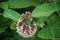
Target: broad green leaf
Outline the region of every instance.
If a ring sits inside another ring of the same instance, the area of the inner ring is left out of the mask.
[[[57,9],[57,12],[60,18],[60,0],[54,0],[56,9]]]
[[[41,5],[36,8],[35,9],[32,13],[32,16],[36,17],[37,18],[38,18],[36,22],[37,25],[43,28],[44,24],[44,23],[49,16],[54,12],[56,11],[55,7],[53,6],[55,6],[52,2],[51,4],[47,3],[42,5]]]
[[[30,6],[38,6],[40,4],[39,0],[9,0],[9,7],[12,8],[22,8]]]
[[[60,21],[56,21],[58,22],[54,22],[49,24],[43,29],[38,33],[38,37],[47,39],[51,39],[60,38]]]
[[[38,17],[34,18],[35,23],[36,21],[37,26],[40,26],[38,27],[43,28],[44,24],[45,26],[44,22],[46,21],[47,17],[43,16],[45,17]]]
[[[1,2],[0,5],[1,8],[5,10],[9,9],[8,8],[8,2]]]
[[[59,17],[55,14],[53,14],[49,16],[47,20],[46,19],[47,24],[52,23],[58,21],[59,21]]]
[[[52,13],[56,11],[55,8],[55,7],[54,3],[48,4],[50,3],[46,3],[46,4],[41,5],[35,8],[36,9],[32,12],[32,16],[36,17],[47,16],[47,17],[51,15]]]
[[[60,24],[60,22],[58,16],[55,14],[50,15],[49,18],[46,21],[48,25],[47,26],[45,26],[45,28],[43,29],[38,33],[38,37],[40,37],[40,38],[45,38],[45,39],[53,39],[54,38],[55,39],[55,38],[59,38],[59,36],[57,36],[57,33],[58,35],[60,34],[58,33],[59,32],[59,27],[60,27],[59,23]],[[54,32],[54,34],[52,32]],[[54,37],[53,35],[55,35]],[[55,32],[56,32],[56,35]],[[44,33],[44,32],[46,32]],[[54,29],[54,30],[53,29]],[[55,31],[56,30],[56,31]]]
[[[10,29],[15,30],[16,30],[16,22],[13,21],[11,24]]]
[[[20,16],[20,14],[13,10],[9,9],[5,11],[4,12],[3,16],[13,20],[15,21],[19,21],[18,20]]]

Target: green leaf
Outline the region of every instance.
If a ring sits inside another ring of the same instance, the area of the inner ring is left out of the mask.
[[[49,24],[43,29],[38,33],[38,37],[46,39],[51,39],[60,38],[60,21],[56,21],[58,22],[54,22]]]
[[[8,8],[8,2],[1,2],[0,5],[1,8],[5,10],[9,9]]]
[[[42,26],[46,26],[44,25],[46,24],[42,23],[38,25],[42,28],[44,27]]]
[[[44,27],[42,26],[46,25],[44,23],[49,16],[54,12],[56,11],[55,7],[53,6],[55,6],[52,2],[51,4],[47,3],[42,5],[41,5],[36,8],[35,9],[32,13],[32,16],[36,17],[37,18],[38,18],[36,22],[36,24],[42,28]]]
[[[16,30],[16,22],[13,21],[10,26],[10,29],[15,30]]]
[[[45,26],[45,28],[42,29],[38,34],[38,37],[40,37],[40,38],[45,38],[45,39],[56,39],[56,38],[60,38],[60,36],[57,36],[60,35],[59,30],[60,30],[60,25],[59,24],[60,24],[60,20],[59,20],[59,17],[55,14],[50,15],[49,18],[46,21],[47,22],[47,25]],[[57,35],[57,34],[59,34]]]
[[[55,6],[52,2],[51,4],[47,3],[42,5],[41,5],[35,8],[36,9],[32,12],[32,16],[36,17],[47,16],[47,17],[51,15],[51,14],[57,10],[55,10]]]
[[[22,8],[30,6],[37,6],[41,3],[40,2],[39,0],[9,0],[9,7],[12,8]]]
[[[56,23],[54,22],[59,21],[59,17],[55,14],[53,14],[49,16],[47,20],[46,19],[47,24],[54,23],[52,22]]]
[[[4,12],[3,16],[13,20],[15,21],[19,21],[18,20],[20,16],[20,14],[13,10],[9,9],[5,11]]]
[[[58,16],[60,17],[60,0],[54,0],[56,9],[57,9]]]
[[[38,17],[34,18],[35,23],[36,21],[37,26],[40,26],[38,27],[43,28],[44,24],[45,26],[44,22],[46,21],[47,17],[43,16],[45,17]]]

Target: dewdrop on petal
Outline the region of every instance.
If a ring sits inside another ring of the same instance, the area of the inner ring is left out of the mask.
[[[35,33],[37,29],[37,27],[35,23],[33,22],[32,21],[33,21],[33,17],[32,17],[30,12],[26,12],[25,14],[22,14],[18,21],[16,27],[17,25],[16,29],[17,27],[17,33],[18,33],[23,37],[25,38],[32,37]],[[27,24],[23,21],[25,20],[29,20],[27,19],[29,15],[30,16],[31,16],[30,20],[31,20],[32,24]]]

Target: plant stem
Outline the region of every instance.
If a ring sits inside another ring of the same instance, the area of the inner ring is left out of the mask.
[[[34,36],[32,36],[32,40],[34,40]]]

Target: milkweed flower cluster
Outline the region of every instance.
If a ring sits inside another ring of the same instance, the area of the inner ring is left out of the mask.
[[[23,37],[28,38],[28,37],[32,37],[35,33],[37,29],[35,22],[33,21],[33,17],[32,17],[30,12],[26,12],[26,13],[21,15],[21,17],[19,19],[17,23],[17,25],[16,25],[17,27],[16,28],[17,28],[17,33],[19,33],[20,35],[23,36]],[[28,20],[29,15],[31,17],[30,20],[32,22],[31,24],[27,24],[24,22],[24,20]],[[33,22],[32,21],[33,21]]]

